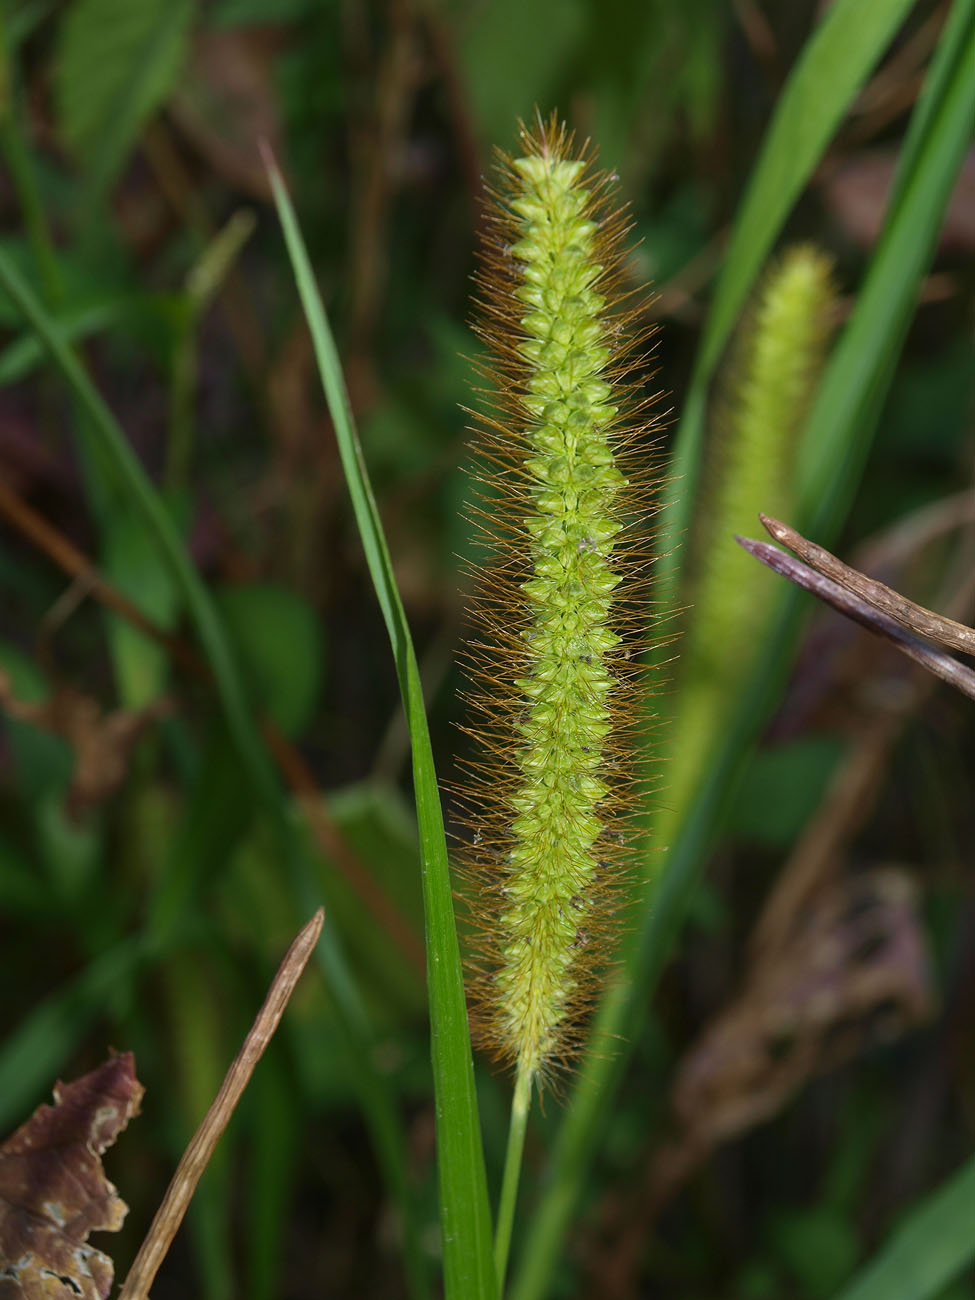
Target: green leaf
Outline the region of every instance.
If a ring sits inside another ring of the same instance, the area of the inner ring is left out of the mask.
[[[201,746],[187,780],[187,793],[162,845],[157,836],[152,848],[159,854],[155,888],[148,901],[146,930],[161,952],[170,947],[184,917],[199,912],[201,895],[209,884],[225,875],[238,843],[253,824],[255,809],[251,801],[239,798],[240,786],[247,781],[247,772],[220,716],[212,722],[205,743]],[[266,879],[268,857],[261,855],[261,869]]]
[[[408,928],[419,938],[422,926],[422,902],[420,881],[417,874],[418,850],[415,815],[400,791],[371,782],[329,793],[326,811],[357,860]],[[399,943],[376,943],[376,917],[342,871],[327,856],[322,860],[319,878],[327,914],[342,932],[351,965],[379,1026],[415,1024],[426,1008],[425,982],[412,963],[406,960]]]
[[[299,21],[320,6],[321,0],[220,0],[209,17],[210,24],[215,27],[230,27],[260,24],[272,24],[281,25]]]
[[[67,9],[58,32],[54,71],[54,90],[60,136],[84,166],[92,193],[101,194],[116,177],[146,120],[167,97],[182,68],[194,7],[193,0],[75,0]]]
[[[437,1131],[442,1243],[447,1300],[497,1300],[491,1224],[462,975],[440,799],[415,653],[349,403],[338,355],[291,202],[277,168],[269,169],[275,199],[300,297],[305,311],[368,566],[390,638],[412,745],[414,786],[420,839]]]
[[[4,711],[0,718],[0,731],[11,753],[17,792],[26,808],[33,812],[46,800],[60,801],[70,780],[74,765],[74,754],[65,739],[28,721],[10,716]],[[47,701],[51,694],[50,685],[33,660],[8,643],[0,642],[0,672],[9,678],[10,687],[14,698],[29,703],[39,704]]]
[[[135,513],[123,507],[107,513],[103,519],[101,559],[105,576],[159,627],[169,630],[175,625],[179,611],[179,592],[170,569],[155,540],[145,529]],[[131,710],[144,709],[165,691],[169,671],[169,657],[166,650],[118,614],[106,612],[107,636],[114,665],[121,706]]]
[[[324,655],[324,641],[321,625],[310,606],[294,593],[282,587],[266,583],[229,585],[215,592],[215,600],[237,649],[243,669],[251,675],[260,706],[287,736],[300,734],[313,715],[321,689]]]
[[[279,788],[257,730],[229,643],[207,590],[188,555],[166,505],[149,480],[115,418],[96,389],[73,351],[67,346],[50,317],[1,247],[0,252],[0,284],[32,325],[77,398],[92,451],[96,452],[114,491],[129,504],[152,537],[168,563],[204,649],[230,729],[251,779],[279,826],[284,824],[283,804]]]
[[[775,1253],[793,1276],[801,1282],[803,1294],[815,1300],[826,1300],[835,1293],[836,1286],[849,1275],[861,1253],[854,1226],[849,1217],[828,1206],[819,1205],[802,1211],[781,1211],[772,1217],[768,1232]]]
[[[532,120],[534,105],[545,106],[557,92],[559,83],[580,47],[586,30],[586,5],[579,0],[535,0],[529,5],[520,0],[496,0],[471,12],[458,40],[458,54],[463,66],[465,92],[482,139],[510,145],[517,119]]]
[[[837,1296],[835,1300],[929,1300],[975,1258],[975,1159],[971,1159],[908,1215],[877,1254]]]
[[[157,334],[168,326],[175,304],[161,295],[87,295],[77,305],[61,307],[56,318],[58,329],[68,342],[83,341],[114,328],[119,332],[130,335],[138,328],[148,337],[151,331]],[[32,373],[45,359],[44,347],[35,333],[28,331],[12,341],[0,353],[0,387],[6,387],[22,380]],[[5,305],[0,301],[0,314]]]
[[[808,736],[783,744],[770,744],[755,754],[744,773],[731,821],[732,833],[751,842],[775,847],[785,852],[795,841],[802,828],[819,807],[828,782],[843,751],[843,746],[832,737]]]
[[[870,264],[867,278],[820,386],[804,430],[797,463],[797,478],[801,499],[799,526],[804,532],[821,536],[834,530],[851,504],[912,315],[920,284],[929,263],[944,214],[972,136],[972,86],[975,79],[975,2],[958,0],[951,11],[917,105],[899,161],[884,228]]]
[[[168,1137],[176,1161],[220,1088],[236,1035],[235,1003],[210,952],[184,950],[162,970],[162,997],[169,1036],[167,1058],[172,1067],[172,1102],[176,1117]],[[188,1224],[204,1294],[211,1300],[230,1300],[235,1293],[231,1234],[233,1175],[241,1129],[234,1124],[213,1153],[190,1206]]]
[[[300,1161],[304,1146],[304,1117],[295,1104],[295,1083],[285,1069],[279,1047],[266,1053],[248,1091],[246,1116],[249,1130],[248,1229],[247,1235],[246,1292],[248,1300],[272,1300],[279,1295],[283,1266],[284,1243],[291,1220],[292,1204],[298,1185]]]
[[[661,556],[668,556],[680,542],[690,522],[700,465],[709,383],[748,296],[785,221],[859,89],[884,52],[911,5],[911,0],[837,0],[810,38],[781,95],[737,215],[682,412],[662,520]],[[664,608],[673,608],[679,561],[676,555],[662,571],[670,590],[658,592]]]
[[[43,916],[50,903],[48,892],[34,862],[11,840],[0,838],[0,910],[9,915],[28,914]]]

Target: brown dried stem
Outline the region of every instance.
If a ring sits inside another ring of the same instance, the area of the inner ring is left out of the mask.
[[[891,589],[846,566],[828,552],[805,539],[786,525],[762,515],[761,519],[770,534],[808,562],[804,563],[766,543],[738,537],[738,543],[764,564],[871,631],[889,640],[907,656],[969,697],[975,700],[975,671],[959,662],[946,652],[919,639],[915,632],[975,655],[975,631],[915,604]]]
[[[936,641],[948,649],[954,649],[975,656],[975,629],[929,610],[911,601],[893,589],[846,565],[822,547],[804,538],[791,527],[761,513],[760,519],[770,535],[816,571],[867,602],[914,634]]]
[[[214,1101],[183,1154],[174,1175],[121,1290],[119,1300],[147,1300],[150,1287],[184,1217],[197,1185],[254,1071],[280,1021],[288,1002],[320,936],[325,913],[320,907],[292,943],[280,966],[262,1006]]]

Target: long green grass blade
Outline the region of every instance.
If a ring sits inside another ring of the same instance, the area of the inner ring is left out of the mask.
[[[446,1294],[449,1300],[495,1300],[497,1289],[493,1265],[491,1224],[458,941],[456,932],[442,813],[419,675],[409,630],[354,423],[336,349],[289,196],[275,166],[269,162],[269,174],[294,273],[309,327],[367,562],[391,642],[411,738],[414,785],[420,838],[438,1147],[441,1223]]]
[[[836,1300],[931,1300],[975,1258],[975,1159],[971,1159],[913,1211],[878,1253],[842,1291]]]
[[[661,554],[673,556],[660,570],[662,608],[673,608],[679,571],[679,547],[690,520],[700,464],[709,383],[746,300],[785,221],[857,92],[884,52],[911,5],[911,0],[836,0],[807,44],[784,88],[736,219],[684,404],[675,445],[674,460],[661,517]]]
[[[203,646],[230,729],[253,783],[271,809],[281,809],[281,795],[253,720],[227,640],[207,592],[186,551],[166,507],[150,483],[117,422],[80,363],[4,250],[0,250],[0,282],[39,336],[85,412],[98,452],[110,471],[119,491],[127,498],[156,541],[171,568],[181,590]]]
[[[797,463],[801,529],[829,536],[850,505],[867,454],[896,361],[909,326],[921,280],[929,262],[945,208],[950,197],[975,124],[975,1],[956,0],[934,59],[910,129],[894,185],[883,233],[871,260],[869,273],[806,423]]]
[[[309,867],[251,712],[229,643],[207,588],[194,567],[166,507],[143,470],[123,432],[78,359],[4,251],[0,249],[0,283],[40,337],[74,395],[92,443],[91,448],[122,497],[156,541],[171,570],[208,661],[229,729],[250,782],[265,809],[300,912],[309,915],[320,902]],[[388,1085],[375,1068],[370,1031],[359,994],[351,977],[336,933],[327,924],[314,954],[334,1001],[346,1046],[349,1071],[387,1183],[396,1198],[403,1219],[410,1260],[420,1258],[413,1209],[406,1178],[404,1133]],[[411,1272],[412,1293],[419,1298],[427,1293],[419,1268]]]
[[[260,1075],[253,1080],[249,1100],[251,1177],[247,1195],[248,1226],[246,1252],[246,1300],[272,1300],[280,1294],[281,1259],[298,1180],[304,1118],[294,1105],[293,1084],[289,1078],[279,1050],[266,1054]]]
[[[922,125],[908,134],[908,158],[857,308],[832,358],[804,434],[804,445],[812,446],[812,436],[831,439],[829,452],[807,453],[820,479],[821,502],[813,501],[808,487],[813,471],[807,471],[805,497],[812,519],[835,528],[856,487],[871,434],[876,426],[919,284],[971,133],[971,93],[975,35],[975,0],[962,0],[946,28],[917,110]],[[579,1080],[553,1152],[547,1178],[512,1293],[512,1300],[540,1300],[545,1294],[601,1130],[602,1122],[626,1059],[625,1039],[634,1031],[634,1018],[649,998],[681,927],[689,895],[733,793],[734,775],[741,770],[742,756],[784,675],[801,602],[785,592],[774,633],[688,817],[675,833],[663,873],[623,963],[631,983],[615,985],[605,1000],[591,1039],[595,1046],[580,1070]],[[913,240],[921,244],[918,254],[906,255]],[[866,329],[874,332],[866,349]]]
[[[129,316],[140,309],[140,304],[135,300],[119,296],[96,302],[64,312],[58,323],[59,330],[68,342],[78,342],[112,327],[126,323]],[[44,361],[44,348],[34,333],[27,333],[13,341],[0,352],[0,388],[23,380]]]

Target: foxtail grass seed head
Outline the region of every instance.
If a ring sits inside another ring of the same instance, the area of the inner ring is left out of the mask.
[[[752,531],[760,510],[784,519],[791,517],[794,497],[791,475],[797,441],[821,372],[835,320],[837,295],[830,257],[811,244],[791,246],[767,269],[724,374],[708,451],[709,468],[699,518],[703,521],[698,577],[691,595],[691,630],[681,658],[688,675],[702,672],[725,680],[748,665],[748,642],[753,640],[775,586],[732,541],[734,534]]]
[[[734,535],[751,532],[760,511],[791,518],[793,498],[792,469],[797,441],[821,372],[837,312],[831,259],[812,245],[798,245],[786,251],[765,273],[725,366],[709,436],[692,555],[688,626],[681,644],[680,688],[672,738],[673,761],[668,764],[667,814],[676,824],[696,794],[700,779],[765,634],[776,595],[775,583],[733,541]]]
[[[474,715],[469,730],[478,747],[461,794],[470,840],[463,863],[470,885],[476,958],[472,993],[475,1033],[496,1057],[539,1081],[574,1051],[587,1006],[609,957],[640,784],[634,759],[636,733],[647,714],[641,661],[647,626],[648,523],[654,504],[647,400],[642,392],[648,331],[635,328],[635,309],[625,303],[621,260],[626,216],[613,202],[612,181],[553,119],[522,135],[522,157],[502,160],[500,189],[490,199],[479,274],[479,333],[491,356],[481,372],[487,384],[477,432],[478,523],[489,558],[476,572],[475,631],[468,646]]]

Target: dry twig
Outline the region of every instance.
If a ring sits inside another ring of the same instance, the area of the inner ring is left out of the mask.
[[[292,943],[280,966],[262,1006],[214,1101],[183,1154],[170,1184],[120,1292],[119,1300],[147,1300],[150,1287],[183,1219],[200,1178],[282,1016],[293,991],[315,947],[323,926],[324,911],[320,908]]]
[[[945,646],[975,655],[975,630],[917,605],[890,588],[845,565],[829,552],[804,538],[790,527],[764,515],[759,516],[770,535],[802,558],[798,560],[766,543],[738,537],[739,544],[764,564],[871,631],[891,641],[906,655],[971,698],[975,699],[975,672],[939,647]],[[937,641],[941,646],[932,646],[921,640],[921,635]]]

